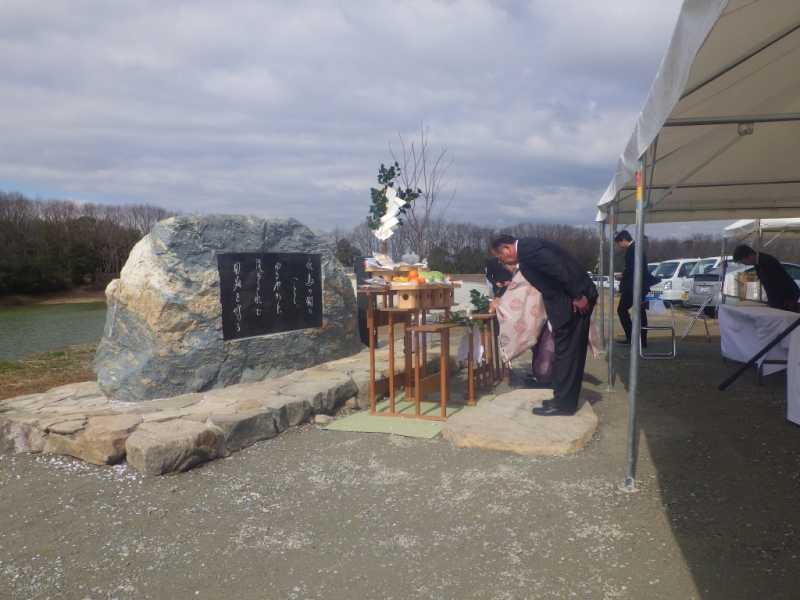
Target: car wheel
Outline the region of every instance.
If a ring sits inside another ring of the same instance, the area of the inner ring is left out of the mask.
[[[704,310],[705,315],[711,318],[716,318],[716,315],[717,311],[716,307],[705,307]]]
[[[663,300],[663,302],[664,306],[668,308],[671,307],[671,301],[665,300]]]

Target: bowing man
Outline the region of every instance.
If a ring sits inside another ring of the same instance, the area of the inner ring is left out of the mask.
[[[795,282],[776,258],[769,254],[761,252],[757,254],[751,247],[743,244],[736,247],[733,254],[733,261],[754,267],[767,295],[767,302],[770,307],[793,312],[798,312],[798,300],[800,296],[800,290]]]
[[[541,292],[553,333],[555,349],[555,358],[553,373],[554,398],[543,402],[541,407],[534,408],[532,413],[542,416],[573,415],[577,410],[584,372],[589,336],[591,314],[594,308],[598,295],[597,289],[583,267],[569,254],[556,244],[537,238],[518,238],[508,235],[501,235],[491,243],[492,254],[506,264],[518,264],[520,271],[530,284]]]

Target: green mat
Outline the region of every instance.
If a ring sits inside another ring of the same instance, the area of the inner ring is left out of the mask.
[[[334,421],[323,428],[328,430],[370,433],[383,433],[411,437],[429,439],[436,437],[441,431],[444,422],[398,417],[375,416],[364,410]],[[439,415],[440,407],[438,403],[432,402],[422,402],[421,413],[433,416]],[[414,404],[404,401],[396,401],[396,411],[414,415]],[[474,408],[462,405],[448,405],[447,410],[448,417],[463,411],[472,410]],[[388,410],[388,401],[383,401],[376,406],[378,411]]]

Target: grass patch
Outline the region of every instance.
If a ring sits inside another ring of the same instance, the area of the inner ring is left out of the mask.
[[[67,347],[62,349],[32,355],[17,361],[0,361],[0,400],[17,396],[42,392],[57,386],[94,379],[92,364],[96,348],[96,344],[87,344]]]
[[[23,367],[19,362],[13,361],[8,361],[0,360],[0,374],[8,372],[21,370]]]

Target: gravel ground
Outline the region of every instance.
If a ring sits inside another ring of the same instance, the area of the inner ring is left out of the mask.
[[[534,459],[500,453],[455,449],[443,441],[324,431],[311,424],[184,474],[145,480],[124,466],[103,469],[56,456],[0,456],[0,598],[176,598],[299,599],[378,598],[393,599],[633,598],[797,598],[800,587],[799,429],[783,420],[785,386],[780,375],[767,378],[765,387],[757,388],[751,373],[723,394],[714,389],[731,367],[720,362],[717,344],[694,339],[682,345],[679,361],[646,361],[642,376],[640,492],[627,494],[618,488],[624,472],[626,423],[625,373],[614,394],[602,394],[605,361],[590,362],[586,389],[601,419],[600,432],[584,451],[567,458]],[[621,371],[627,363],[626,350],[615,351]]]

